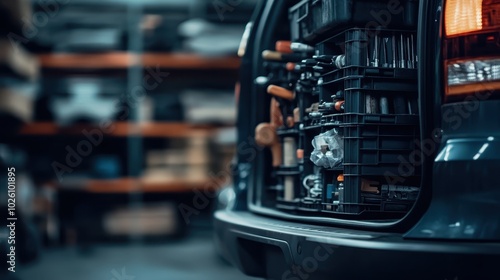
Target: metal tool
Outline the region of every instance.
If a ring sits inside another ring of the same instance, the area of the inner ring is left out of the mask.
[[[415,67],[412,64],[412,57],[410,41],[410,37],[409,36],[406,38],[407,44],[407,53],[408,57],[407,61],[408,67],[409,68],[411,69]]]
[[[345,110],[345,101],[341,100],[343,101],[339,101],[335,103],[335,109],[340,112],[344,112]]]
[[[393,64],[393,68],[397,68],[397,64],[396,51],[396,39],[394,34],[392,37],[392,52]]]
[[[388,57],[388,44],[389,38],[384,38],[383,41],[383,48],[384,62],[382,63],[382,67],[389,67],[390,63],[390,61]]]
[[[295,52],[314,52],[314,47],[307,45],[302,43],[292,42],[290,46],[291,50]]]
[[[312,58],[320,62],[328,63],[332,63],[334,61],[335,55],[316,55]]]
[[[266,60],[284,61],[291,62],[299,62],[304,58],[299,54],[287,54],[279,52],[267,50],[266,50],[262,52],[262,58]]]
[[[346,66],[346,56],[344,55],[339,55],[335,57],[335,59],[334,63],[337,68],[340,69]]]
[[[406,68],[405,53],[404,41],[403,34],[401,34],[400,37],[401,37],[400,44],[400,68]]]
[[[366,95],[366,113],[369,114],[378,114],[379,110],[379,106],[377,98],[371,95]]]

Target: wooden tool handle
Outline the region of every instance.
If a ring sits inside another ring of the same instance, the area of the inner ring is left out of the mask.
[[[266,147],[272,146],[274,143],[278,142],[278,140],[275,127],[274,127],[269,123],[261,123],[256,127],[255,132],[255,140],[258,145]]]
[[[268,50],[266,50],[262,52],[262,58],[266,60],[272,60],[281,61],[282,59],[282,53]]]
[[[281,87],[274,85],[270,85],[269,87],[268,85],[267,92],[270,94],[276,97],[279,97],[290,101],[295,99],[294,93],[291,91],[282,87]]]

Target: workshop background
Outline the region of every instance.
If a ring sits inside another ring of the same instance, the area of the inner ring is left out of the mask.
[[[257,1],[190,0],[0,0],[0,168],[1,187],[0,202],[2,224],[8,218],[7,169],[15,167],[16,273],[8,273],[5,258],[9,248],[7,227],[0,229],[1,279],[94,279],[122,280],[129,279],[249,279],[219,257],[212,240],[212,213],[219,203],[216,196],[222,192],[222,203],[228,203],[232,197],[223,193],[224,187],[231,184],[231,161],[235,153],[237,84],[240,59],[237,55],[243,33]]]

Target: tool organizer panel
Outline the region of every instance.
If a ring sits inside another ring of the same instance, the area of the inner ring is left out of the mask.
[[[416,49],[416,25],[408,11],[393,19],[404,29],[392,29],[385,26],[374,29],[355,24],[368,21],[357,11],[351,11],[341,17],[333,13],[329,19],[315,15],[318,5],[333,5],[351,7],[344,1],[306,1],[301,2],[289,10],[292,41],[277,41],[275,51],[263,51],[268,76],[256,79],[258,85],[264,85],[271,98],[270,121],[259,125],[256,129],[256,143],[270,148],[273,168],[270,175],[272,183],[263,187],[270,206],[291,214],[360,219],[387,219],[403,217],[410,209],[418,196],[420,186],[420,170],[413,163],[419,137],[419,116],[417,82],[418,59]],[[312,39],[311,34],[331,34],[319,40]],[[406,1],[403,6],[413,5],[416,1]],[[326,22],[317,22],[320,17]]]

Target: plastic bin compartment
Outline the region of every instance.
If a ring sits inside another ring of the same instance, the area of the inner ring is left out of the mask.
[[[364,209],[359,205],[361,202],[361,184],[362,180],[360,176],[352,176],[344,174],[344,200],[341,206],[342,212],[356,214],[360,213]]]
[[[396,80],[388,78],[378,78],[358,77],[353,78],[344,78],[344,89],[367,89],[374,90],[397,91],[404,91],[408,92],[417,91],[417,85],[416,81]]]
[[[358,152],[357,159],[355,153],[353,158],[346,159],[346,162],[350,160],[362,162],[364,164],[371,165],[388,164],[397,163],[401,162],[400,156],[406,159],[411,150],[404,151],[400,150],[363,150]],[[403,154],[405,154],[406,158],[405,157]]]
[[[366,165],[381,165],[399,163],[404,161],[401,159],[407,160],[408,156],[412,151],[410,150],[373,150],[367,150],[351,151],[345,152],[344,157],[344,164],[354,163],[354,164],[358,163]],[[351,145],[347,144],[343,144],[346,146],[356,146],[356,144]]]
[[[416,32],[411,30],[379,30],[375,31],[361,28],[351,28],[325,40],[317,45],[317,49],[322,51],[322,54],[331,55],[345,54],[345,64],[342,70],[349,71],[354,71],[354,73],[345,72],[344,75],[356,75],[356,71],[361,75],[387,75],[404,74],[408,70],[414,70],[418,68],[417,39]],[[367,67],[368,70],[344,70],[352,66],[363,67]],[[390,68],[395,69],[399,69],[394,74],[389,71]],[[381,68],[378,72],[374,68]]]
[[[343,137],[348,139],[352,138],[383,137],[391,137],[395,138],[400,137],[418,137],[418,133],[417,126],[413,125],[384,125],[344,125],[342,133],[343,133]],[[393,147],[383,147],[379,146],[380,149],[384,148],[385,149]]]
[[[291,37],[292,41],[302,41],[313,36],[313,27],[312,18],[310,14],[310,0],[304,0],[289,9],[289,16],[291,33]]]
[[[351,90],[344,90],[345,102],[345,113],[370,114],[379,115],[384,113],[383,115],[419,115],[417,100],[417,92],[390,91],[380,90],[351,89]],[[387,114],[383,111],[386,110]]]
[[[387,176],[387,178],[393,178],[394,176],[402,178],[403,182],[407,178],[411,176],[417,176],[419,168],[414,166],[411,170],[406,170],[401,163],[394,164],[374,165],[364,165],[356,164],[350,163],[352,164],[344,164],[344,175],[359,176]],[[389,182],[388,180],[387,182],[382,182],[387,185]]]
[[[415,147],[416,132],[416,128],[412,126],[396,126],[392,127],[378,126],[368,128],[363,126],[357,127],[348,127],[344,128],[344,164],[380,165],[387,164],[396,164],[401,162],[400,156],[406,159]],[[390,130],[398,130],[399,132],[393,132]]]
[[[364,211],[394,212],[400,212],[407,211],[413,205],[414,201],[410,200],[393,200],[389,201],[381,197],[377,199],[368,199],[361,190],[363,180],[373,181],[377,181],[380,185],[384,184],[384,177],[369,177],[357,175],[346,175],[344,177],[344,202],[341,204],[343,209],[342,212],[348,214],[359,214]]]
[[[341,69],[344,73],[344,77],[383,77],[397,79],[407,79],[412,80],[410,79],[417,80],[418,78],[418,74],[417,69],[405,69],[382,67],[361,67],[352,66]]]
[[[343,126],[349,125],[368,124],[383,124],[406,125],[419,125],[419,115],[400,115],[390,114],[392,115],[386,114],[362,114],[348,113],[343,115]]]
[[[395,27],[400,28],[416,28],[418,19],[418,0],[408,0],[392,2],[385,0],[311,0],[311,12],[313,20],[313,28],[314,32],[320,35],[326,31],[337,30],[341,27],[357,26],[374,29]]]
[[[350,66],[345,68],[332,71],[322,75],[323,84],[340,83],[346,79],[359,78],[386,78],[390,81],[398,81],[403,80],[407,83],[413,84],[416,89],[416,83],[418,76],[417,69],[408,69],[386,68],[373,67],[355,66]]]

